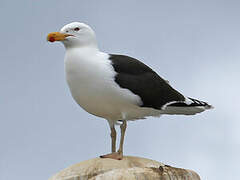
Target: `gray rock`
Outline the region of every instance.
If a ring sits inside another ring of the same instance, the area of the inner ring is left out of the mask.
[[[106,159],[96,158],[85,161],[79,163],[71,166],[59,172],[55,175],[48,180],[201,180],[198,174],[191,170],[184,169],[172,167],[158,162],[153,160],[137,157],[126,156],[121,160]]]

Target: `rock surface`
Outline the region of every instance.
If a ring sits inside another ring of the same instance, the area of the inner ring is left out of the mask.
[[[137,157],[126,156],[121,160],[106,159],[96,158],[85,161],[79,163],[71,166],[61,171],[48,180],[200,180],[200,177],[194,172],[190,170],[175,168],[158,162],[153,160]]]

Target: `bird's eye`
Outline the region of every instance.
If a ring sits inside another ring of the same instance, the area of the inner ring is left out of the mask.
[[[80,29],[81,28],[78,27],[74,28],[74,31],[79,31]]]

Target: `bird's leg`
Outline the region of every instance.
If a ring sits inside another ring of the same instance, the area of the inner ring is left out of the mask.
[[[121,129],[121,135],[120,144],[118,152],[121,157],[122,160],[123,154],[123,146],[125,133],[127,126],[127,121],[125,120],[123,120],[123,122],[120,127]]]
[[[123,159],[122,158],[118,152],[116,152],[116,131],[114,125],[115,124],[110,124],[111,132],[112,148],[112,153],[100,156],[100,158],[109,158],[119,160]]]
[[[112,149],[111,149],[113,154],[115,151],[116,153],[116,131],[114,125],[111,127],[111,135],[112,145]]]
[[[112,127],[111,130],[112,143],[112,153],[110,154],[106,154],[108,155],[99,156],[102,158],[109,158],[113,159],[120,160],[123,158],[123,146],[125,133],[127,125],[127,121],[125,120],[123,120],[123,122],[120,127],[121,129],[121,134],[120,143],[119,150],[116,152],[113,151],[114,150],[115,150],[116,134],[115,128],[112,132]],[[115,137],[113,138],[112,136],[114,136],[114,131],[115,133]]]

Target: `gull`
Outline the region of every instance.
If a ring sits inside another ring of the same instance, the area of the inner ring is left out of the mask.
[[[102,158],[110,158],[120,160],[123,158],[123,148],[125,132],[127,127],[127,121],[133,120],[144,119],[150,116],[158,117],[163,114],[176,115],[193,115],[213,107],[205,102],[185,96],[180,93],[171,86],[168,81],[162,78],[152,69],[137,59],[124,55],[110,54],[99,51],[95,33],[90,26],[79,22],[74,22],[64,26],[59,32],[48,33],[47,40],[51,42],[61,41],[66,49],[64,61],[66,78],[72,97],[83,109],[89,113],[107,120],[109,124],[111,132],[111,147],[112,153],[100,156]],[[119,148],[116,152],[116,134],[115,125],[120,123],[121,135]]]

